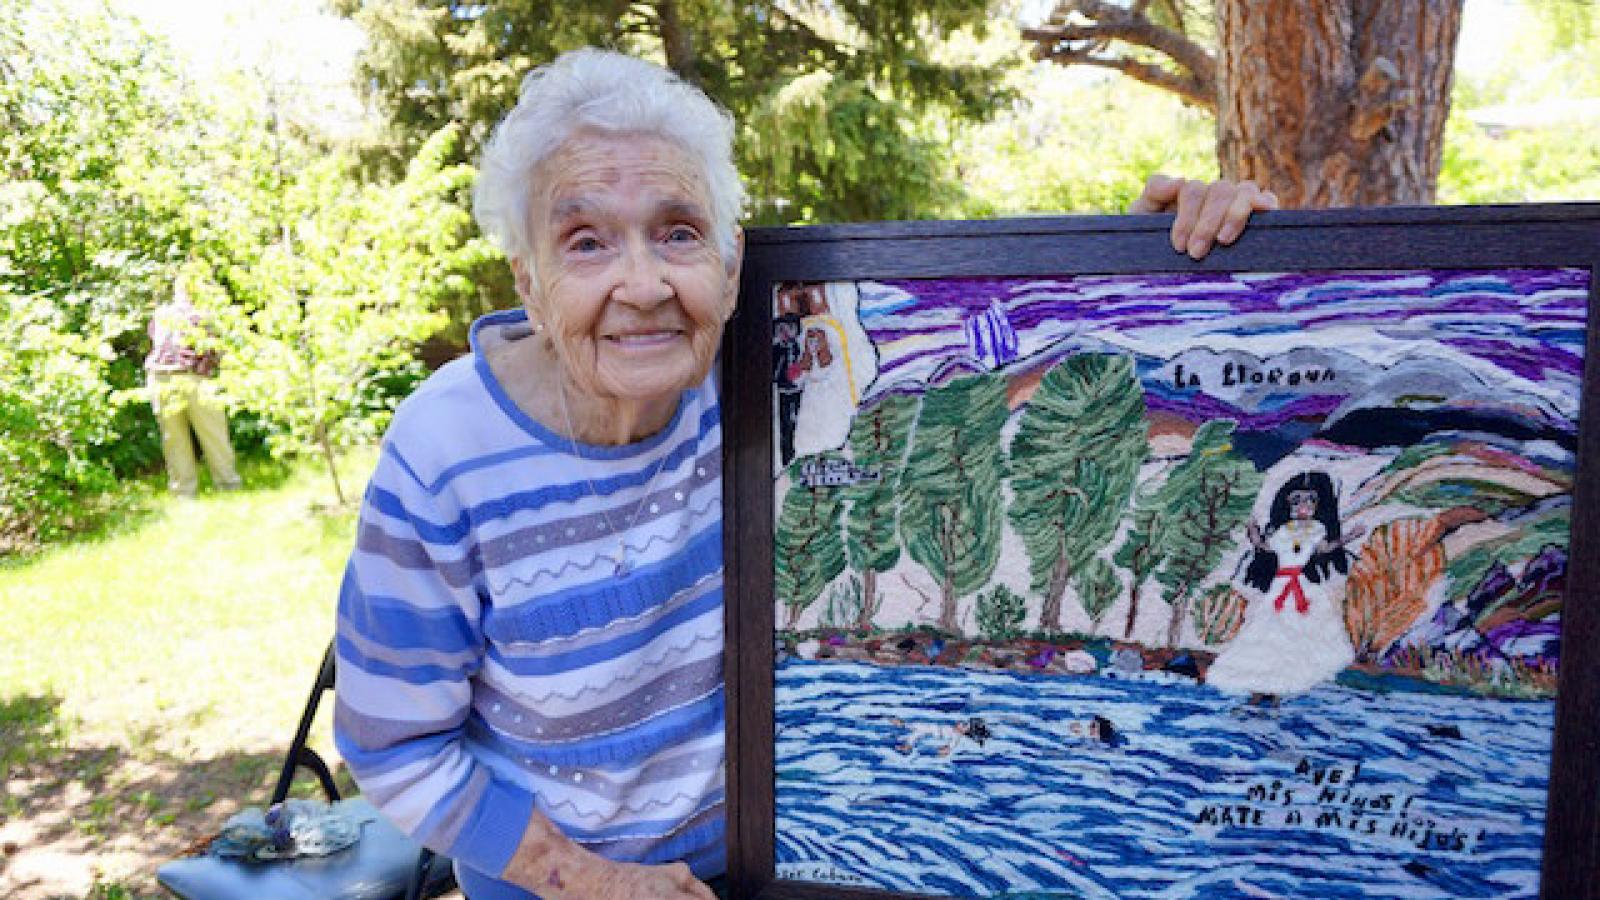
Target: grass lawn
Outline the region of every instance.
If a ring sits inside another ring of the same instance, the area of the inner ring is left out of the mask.
[[[354,533],[354,508],[336,509],[325,468],[310,466],[246,468],[246,490],[179,501],[145,484],[128,487],[125,516],[101,535],[51,549],[33,558],[0,562],[0,774],[0,896],[9,898],[158,896],[154,868],[215,828],[241,806],[264,803],[331,632],[337,585]],[[340,468],[347,493],[358,498],[376,456],[368,450],[348,457]],[[312,745],[332,753],[326,704]]]

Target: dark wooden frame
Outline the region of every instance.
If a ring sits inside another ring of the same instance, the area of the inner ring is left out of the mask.
[[[1173,251],[1167,239],[1171,216],[1040,218],[968,222],[885,223],[749,231],[738,312],[729,325],[723,352],[724,504],[726,575],[729,878],[734,898],[889,898],[915,895],[775,879],[774,869],[774,662],[771,332],[773,286],[782,281],[1042,276],[1049,275],[1586,266],[1590,272],[1585,359],[1600,361],[1600,203],[1488,207],[1408,208],[1258,214],[1241,240],[1197,263]],[[1559,684],[1541,880],[1543,898],[1600,898],[1600,424],[1600,366],[1586,364],[1583,374],[1577,479],[1574,491]]]

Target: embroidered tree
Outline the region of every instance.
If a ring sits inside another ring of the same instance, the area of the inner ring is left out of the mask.
[[[1130,601],[1124,631],[1124,640],[1132,638],[1139,610],[1143,585],[1152,576],[1162,560],[1161,551],[1168,519],[1161,504],[1161,491],[1157,490],[1140,490],[1134,501],[1134,524],[1113,557],[1116,564],[1127,570],[1130,576]]]
[[[845,551],[850,565],[862,575],[862,588],[857,629],[868,630],[880,605],[876,586],[878,573],[889,571],[901,558],[901,546],[897,530],[897,493],[911,426],[917,411],[917,400],[912,395],[889,395],[869,409],[859,412],[853,422],[849,440],[854,463],[859,468],[875,470],[879,475],[877,480],[857,483],[846,490],[844,496],[847,503]]]
[[[1167,646],[1177,646],[1189,600],[1215,568],[1225,551],[1234,544],[1238,530],[1248,515],[1262,478],[1249,461],[1232,453],[1231,437],[1236,423],[1220,419],[1207,422],[1197,430],[1189,456],[1175,468],[1160,492],[1170,525],[1164,531],[1163,561],[1155,577],[1163,586],[1171,611],[1167,636]]]
[[[789,468],[790,486],[784,497],[776,528],[774,547],[774,585],[776,597],[787,609],[787,629],[796,629],[801,614],[820,596],[824,588],[843,571],[845,560],[841,530],[842,490],[832,486],[809,487],[798,479],[803,462],[798,461]],[[833,454],[824,454],[807,459],[824,462],[840,458]]]
[[[1008,414],[1005,377],[994,374],[961,378],[925,394],[901,482],[900,532],[908,554],[931,573],[940,586],[939,627],[950,634],[958,631],[957,597],[980,589],[993,572],[999,557],[1002,512],[1001,484],[1004,465],[1000,435]]]
[[[1439,540],[1441,529],[1438,521],[1415,518],[1390,522],[1376,528],[1363,546],[1346,582],[1344,618],[1358,661],[1369,661],[1405,632],[1426,610],[1428,593],[1444,572],[1446,564],[1445,552]]]
[[[1048,370],[1023,415],[1010,449],[1011,483],[1014,496],[1008,515],[1029,556],[1031,589],[1043,597],[1039,629],[1048,632],[1060,630],[1062,600],[1072,574],[1111,538],[1123,516],[1140,467],[1147,453],[1144,398],[1130,356],[1078,353]]]
[[[976,623],[981,634],[995,641],[1005,641],[1017,636],[1021,631],[1025,619],[1026,609],[1024,599],[1002,584],[997,586],[990,592],[981,595],[977,602],[975,610]]]
[[[1082,604],[1092,623],[1091,633],[1098,628],[1101,619],[1115,601],[1120,585],[1113,567],[1098,556],[1090,558],[1079,567],[1074,578],[1074,583]]]

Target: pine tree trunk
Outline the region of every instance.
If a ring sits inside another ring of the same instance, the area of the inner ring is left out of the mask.
[[[692,33],[683,21],[676,0],[658,0],[656,4],[657,16],[668,67],[688,83],[699,85],[700,80]]]
[[[1167,647],[1178,648],[1182,629],[1183,619],[1188,609],[1188,590],[1183,590],[1173,597],[1167,637]]]
[[[1144,566],[1146,554],[1151,553],[1152,549],[1149,545],[1145,546],[1136,550],[1129,569],[1132,579],[1130,590],[1130,603],[1125,628],[1124,640],[1132,640],[1137,618],[1141,596],[1141,584],[1145,577]]]
[[[1070,572],[1070,568],[1065,552],[1064,546],[1058,548],[1058,558],[1052,569],[1040,617],[1040,630],[1049,633],[1059,633],[1061,629],[1061,618],[1062,602]]]
[[[941,546],[944,566],[941,581],[941,611],[939,621],[939,629],[949,634],[956,634],[958,630],[956,612],[957,607],[954,580],[954,572],[957,562],[955,558],[955,513],[946,506],[941,506],[935,511],[941,524]]]
[[[1218,161],[1224,178],[1252,180],[1277,192],[1285,207],[1327,207],[1433,203],[1437,186],[1463,0],[1218,0]]]
[[[873,626],[873,618],[876,612],[875,604],[877,571],[869,566],[862,573],[862,592],[857,625],[857,630],[861,632],[869,632]]]
[[[941,582],[941,612],[939,620],[939,629],[948,634],[956,634],[958,629],[956,617],[956,600],[953,579],[953,575],[947,571]]]

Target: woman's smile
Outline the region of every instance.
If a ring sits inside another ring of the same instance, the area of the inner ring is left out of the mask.
[[[642,349],[654,349],[674,343],[684,336],[682,329],[664,329],[658,330],[626,332],[604,335],[605,340],[623,349],[631,350]]]

